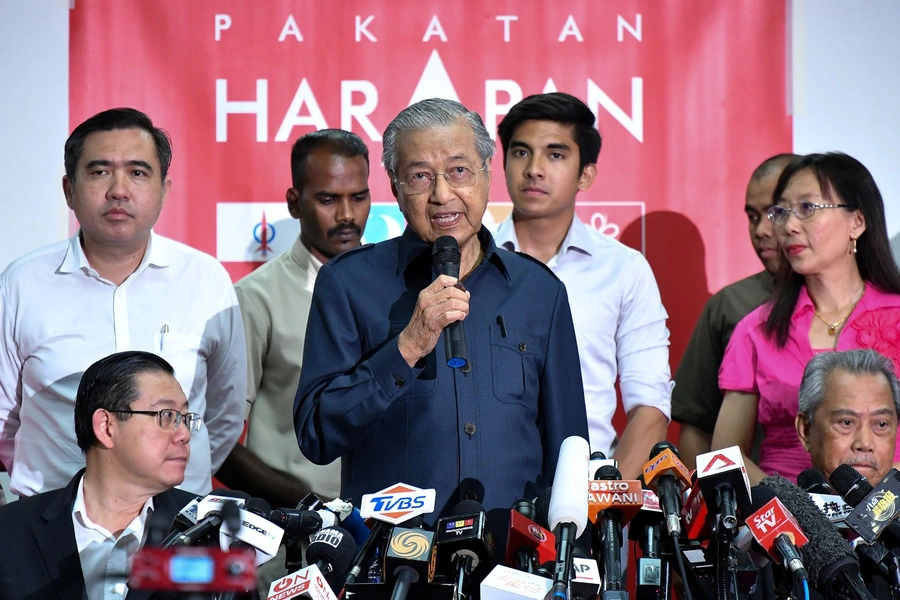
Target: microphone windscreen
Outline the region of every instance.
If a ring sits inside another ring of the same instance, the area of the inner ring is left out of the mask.
[[[307,548],[306,554],[307,564],[313,564],[322,560],[332,565],[333,572],[342,578],[353,559],[356,551],[356,544],[351,534],[346,530],[340,527],[333,527],[320,530],[314,537]]]
[[[467,499],[456,504],[451,514],[453,516],[459,516],[471,514],[475,514],[481,512],[485,512],[482,504],[474,500]]]
[[[817,469],[811,468],[805,470],[798,475],[797,480],[798,486],[809,493],[829,494],[833,493],[824,475]]]
[[[679,458],[680,458],[680,454],[678,450],[674,444],[666,440],[661,441],[656,443],[652,448],[648,460],[652,460],[658,455],[666,450],[669,450]]]
[[[438,274],[448,275],[458,279],[461,259],[461,254],[458,242],[453,236],[441,236],[436,239],[432,248],[432,258],[433,264]]]
[[[538,497],[536,497],[534,502],[535,506],[535,515],[534,522],[545,529],[550,529],[549,520],[549,509],[552,492],[552,488],[548,487],[543,490]]]
[[[768,486],[762,485],[755,485],[751,490],[751,514],[755,513],[777,496],[774,490]]]
[[[268,519],[269,515],[271,512],[271,508],[268,502],[260,498],[252,498],[247,500],[244,506],[244,510],[250,512]]]
[[[621,472],[615,467],[611,465],[603,465],[597,469],[594,475],[594,480],[621,480],[622,478]]]
[[[586,439],[576,436],[571,436],[562,441],[552,488],[549,510],[549,522],[551,530],[555,530],[560,523],[573,523],[576,527],[576,538],[584,532],[587,523],[588,507],[588,492],[590,448]]]
[[[857,561],[851,548],[831,522],[826,519],[816,506],[807,493],[779,475],[772,475],[762,479],[761,484],[771,488],[787,509],[795,518],[810,542],[799,548],[805,565],[813,581],[817,583],[817,587],[824,588],[833,571],[833,565]]]
[[[832,472],[829,478],[833,488],[844,498],[846,502],[852,506],[856,506],[872,491],[872,486],[864,476],[851,466],[846,464],[841,464]]]

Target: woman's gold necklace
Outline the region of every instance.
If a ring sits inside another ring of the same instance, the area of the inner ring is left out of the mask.
[[[865,285],[863,291],[863,292],[844,317],[832,323],[829,323],[822,318],[814,308],[814,314],[821,322],[827,326],[829,336],[835,336],[836,328],[842,325],[850,316],[860,300],[861,300],[865,292]]]

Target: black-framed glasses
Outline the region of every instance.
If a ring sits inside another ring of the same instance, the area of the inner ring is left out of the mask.
[[[194,433],[199,432],[202,422],[202,416],[196,413],[181,413],[173,409],[163,409],[158,411],[109,410],[109,412],[126,414],[151,415],[157,417],[158,426],[164,430],[176,430],[182,421],[189,432]]]
[[[480,169],[474,170],[465,166],[459,166],[453,167],[447,171],[433,174],[423,171],[395,178],[395,183],[403,187],[407,194],[412,195],[430,192],[435,184],[437,177],[442,175],[452,188],[464,188],[474,185],[478,174],[486,170],[488,166],[484,165]]]
[[[812,217],[818,209],[841,208],[852,208],[848,205],[844,204],[819,204],[807,201],[801,201],[789,207],[776,205],[769,208],[767,212],[767,218],[779,225],[785,224],[791,212],[798,220],[806,220]]]

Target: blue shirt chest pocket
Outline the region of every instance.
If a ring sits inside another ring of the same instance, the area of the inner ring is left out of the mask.
[[[503,402],[517,403],[536,408],[539,395],[540,374],[543,370],[542,345],[540,339],[536,336],[508,328],[501,329],[498,325],[490,325],[492,375],[494,393],[497,399]]]

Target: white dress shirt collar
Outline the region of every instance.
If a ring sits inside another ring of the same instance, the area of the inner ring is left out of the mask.
[[[571,250],[592,256],[596,250],[596,245],[575,213],[572,221],[556,255],[549,260],[547,264],[551,268],[561,261],[565,254]],[[520,251],[512,212],[498,227],[494,236],[497,244],[509,250]]]
[[[71,237],[62,262],[58,270],[61,273],[65,274],[74,272],[80,269],[93,270],[88,261],[81,242],[81,229]],[[168,267],[170,262],[170,256],[165,244],[153,243],[156,236],[152,230],[146,250],[136,272],[141,270],[147,265],[152,265],[158,267]]]

